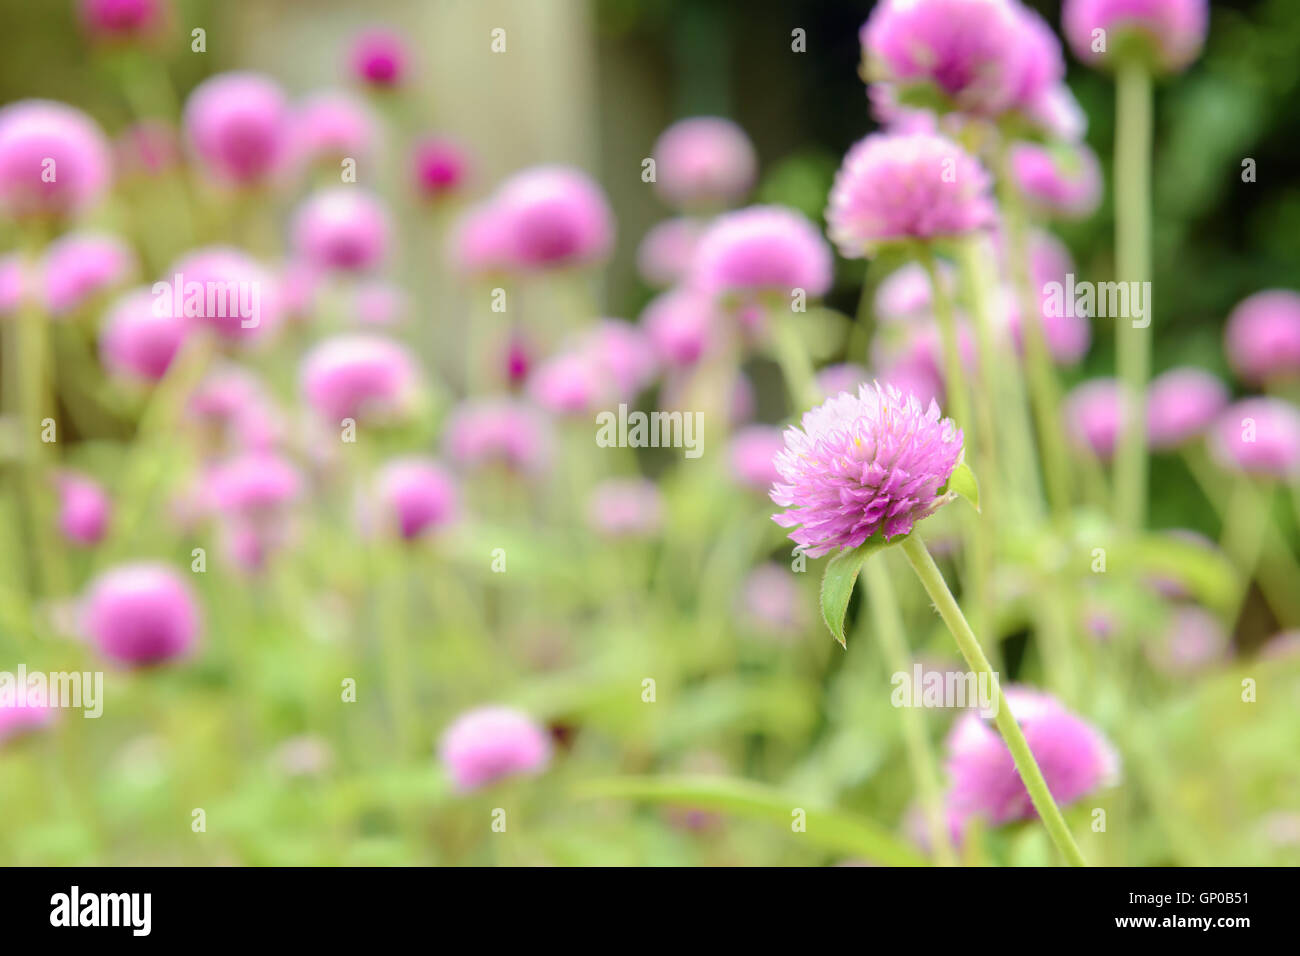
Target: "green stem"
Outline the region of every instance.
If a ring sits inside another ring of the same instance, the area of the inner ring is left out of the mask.
[[[995,722],[1012,755],[1015,765],[1037,811],[1053,841],[1069,863],[1075,866],[1087,865],[1054,800],[1019,725],[1007,704],[996,673],[992,669],[977,639],[918,532],[914,531],[902,540],[902,549],[951,633],[968,664],[976,674],[986,679],[995,692]]]
[[[940,330],[943,350],[946,399],[951,415],[969,436],[972,423],[970,415],[968,391],[961,359],[957,329],[951,301],[938,275],[933,253],[929,246],[922,245],[918,253],[918,258],[925,269],[930,283],[936,316]]]
[[[824,398],[816,384],[814,367],[798,329],[793,325],[797,317],[796,313],[773,309],[769,314],[773,322],[777,359],[789,392],[793,413],[796,418],[804,411],[820,404]]]

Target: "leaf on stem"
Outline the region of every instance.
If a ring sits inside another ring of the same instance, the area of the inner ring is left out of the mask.
[[[844,632],[844,620],[858,575],[866,559],[890,543],[896,543],[901,537],[892,542],[886,542],[882,535],[877,534],[855,549],[839,551],[827,564],[822,579],[820,598],[822,616],[830,631],[843,648],[847,646]]]
[[[951,495],[957,495],[967,500],[975,509],[977,513],[981,511],[979,486],[977,478],[969,466],[963,461],[956,465],[945,486],[943,493]]]

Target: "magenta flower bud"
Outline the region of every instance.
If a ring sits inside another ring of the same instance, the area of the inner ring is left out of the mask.
[[[637,250],[637,268],[642,279],[653,288],[665,289],[683,281],[688,275],[699,240],[704,231],[704,225],[698,220],[680,217],[655,224],[644,236]]]
[[[162,0],[80,0],[79,11],[82,25],[93,38],[103,40],[122,40],[146,36],[157,31],[164,22],[167,12]]]
[[[545,361],[534,370],[528,382],[528,394],[539,406],[555,414],[569,416],[584,416],[602,406],[611,397],[612,391],[609,382],[589,356],[579,352],[569,352],[555,356]]]
[[[461,467],[475,469],[496,464],[520,473],[537,473],[549,467],[554,439],[549,422],[535,407],[509,399],[490,399],[462,403],[451,414],[446,426],[444,444],[447,456]]]
[[[768,205],[750,207],[720,216],[710,225],[697,247],[691,282],[704,292],[715,295],[771,293],[788,297],[797,289],[814,298],[824,294],[832,284],[832,253],[817,228],[802,213],[780,206]]]
[[[963,434],[950,419],[942,419],[936,402],[924,409],[914,395],[905,396],[893,386],[863,385],[857,395],[842,394],[803,414],[801,427],[790,427],[785,434],[785,447],[773,460],[782,479],[771,487],[771,500],[788,510],[772,517],[781,527],[794,528],[789,537],[804,548],[809,557],[818,557],[836,549],[854,549],[879,532],[887,539],[909,533],[916,522],[932,514],[948,499],[941,492],[963,453]]]
[[[340,162],[347,158],[355,159],[371,155],[374,151],[378,135],[377,124],[369,108],[359,99],[350,93],[342,91],[323,91],[308,97],[299,104],[292,117],[291,148],[295,161],[326,164],[337,172]]]
[[[664,513],[663,497],[653,482],[643,478],[609,479],[596,485],[592,490],[587,513],[589,526],[603,536],[611,538],[640,538],[654,536],[662,528]]]
[[[684,367],[695,365],[716,343],[720,318],[712,298],[689,288],[678,288],[659,295],[646,306],[639,320],[646,332],[657,356],[667,366]]]
[[[1226,386],[1214,376],[1200,369],[1188,367],[1179,367],[1167,371],[1152,381],[1148,389],[1147,404],[1147,424],[1148,442],[1153,449],[1167,449],[1174,448],[1202,434],[1212,423],[1228,403],[1229,395]]]
[[[1183,678],[1194,676],[1211,668],[1225,659],[1229,652],[1229,635],[1216,616],[1205,609],[1194,605],[1184,605],[1175,609],[1168,625],[1155,641],[1147,646],[1147,657],[1156,669],[1170,677]]]
[[[584,333],[577,341],[577,351],[584,355],[605,379],[615,398],[621,401],[631,401],[655,380],[658,368],[651,342],[645,332],[637,326],[621,319],[605,318]]]
[[[153,286],[154,311],[169,311],[174,315],[183,316],[209,328],[225,342],[247,344],[268,339],[284,317],[283,297],[278,282],[269,270],[241,250],[226,246],[207,246],[191,252],[175,263],[164,278]]]
[[[527,169],[511,177],[499,189],[493,204],[502,218],[500,226],[509,238],[511,258],[516,266],[527,269],[581,267],[601,263],[608,257],[613,247],[615,227],[612,211],[600,186],[585,173],[574,168],[559,166],[541,166]]]
[[[360,421],[387,421],[401,417],[410,410],[420,382],[420,374],[415,359],[404,347],[388,339],[365,335],[342,335],[328,339],[314,347],[305,357],[301,365],[300,382],[305,398],[321,417],[333,423],[349,419]]]
[[[656,171],[655,188],[661,199],[676,208],[716,208],[728,206],[744,198],[753,186],[757,176],[757,155],[746,133],[733,121],[715,117],[696,117],[678,121],[661,133],[652,151]]]
[[[1234,308],[1225,326],[1225,349],[1229,363],[1240,379],[1247,384],[1256,385],[1300,377],[1300,294],[1289,290],[1266,290],[1250,296]]]
[[[782,479],[774,462],[775,456],[785,448],[785,438],[781,428],[767,425],[750,425],[737,430],[731,440],[728,455],[731,475],[739,485],[765,492]]]
[[[103,537],[107,529],[111,512],[111,502],[100,484],[84,474],[64,470],[58,473],[54,479],[59,498],[59,527],[64,538],[75,545],[90,546],[98,543]]]
[[[214,468],[207,475],[205,497],[216,511],[228,517],[259,523],[280,517],[288,506],[299,497],[302,487],[302,479],[297,469],[281,456],[263,451],[256,451],[241,455]]]
[[[526,715],[511,708],[493,706],[474,709],[461,715],[447,728],[440,742],[440,754],[456,789],[462,792],[477,790],[507,777],[537,775],[544,771],[550,762],[552,749],[549,735]]]
[[[448,263],[455,272],[467,278],[483,278],[508,272],[513,266],[512,238],[508,221],[502,210],[494,203],[480,203],[464,211],[449,231],[446,253]]]
[[[179,131],[169,123],[160,120],[146,119],[134,123],[121,132],[113,143],[113,151],[120,173],[153,178],[178,166],[182,158],[181,140]]]
[[[993,224],[995,216],[990,177],[978,161],[961,147],[944,136],[925,134],[902,135],[871,134],[854,145],[846,156],[833,184],[826,213],[828,233],[846,258],[861,258],[874,255],[880,245],[896,241],[929,240],[966,234]]]
[[[0,108],[0,211],[17,219],[40,217],[68,218],[77,215],[95,204],[109,186],[111,175],[111,149],[100,127],[86,114],[66,104],[44,100],[23,100]]]
[[[210,77],[192,91],[184,108],[183,121],[187,140],[196,157],[209,174],[220,182],[242,186],[263,183],[280,170],[289,153],[291,118],[285,95],[276,83],[264,75],[248,72],[229,72]]]
[[[407,78],[410,56],[405,42],[399,34],[392,30],[377,28],[364,31],[355,38],[350,52],[350,63],[353,76],[366,85],[380,89],[388,89],[398,86]]]
[[[827,366],[819,370],[816,375],[816,383],[822,394],[828,397],[834,396],[843,392],[856,393],[862,385],[871,381],[872,377],[866,368],[856,363],[845,362]]]
[[[1085,144],[1045,146],[1019,142],[1012,150],[1012,174],[1020,191],[1040,214],[1070,219],[1086,218],[1096,211],[1101,199],[1102,186],[1100,166],[1094,153]]]
[[[438,200],[458,193],[464,186],[469,170],[469,158],[463,147],[453,140],[443,137],[428,137],[418,142],[413,149],[412,160],[414,183],[419,194],[429,199]]]
[[[1208,28],[1208,3],[1204,0],[1066,0],[1062,10],[1062,30],[1072,50],[1082,62],[1110,67],[1116,56],[1141,58],[1152,68],[1164,73],[1181,72],[1200,54]]]
[[[353,272],[373,270],[381,263],[388,250],[391,227],[388,214],[380,200],[374,195],[355,186],[339,186],[317,193],[304,202],[294,217],[293,242],[296,254],[305,261],[323,270]]]
[[[375,497],[382,527],[409,541],[425,536],[443,528],[456,519],[459,511],[457,488],[451,476],[432,458],[410,457],[393,460],[384,465],[377,475]]]
[[[781,638],[797,636],[807,629],[809,622],[807,605],[792,573],[785,566],[772,562],[757,566],[742,582],[737,610],[739,618],[747,628],[761,636]]]
[[[194,328],[192,321],[181,315],[173,315],[170,309],[156,309],[156,298],[148,288],[140,288],[122,295],[108,310],[100,332],[99,349],[102,362],[109,372],[127,379],[150,383],[161,380]]]
[[[1022,687],[1004,687],[1007,706],[1017,720],[1054,800],[1061,806],[1069,805],[1092,792],[1117,783],[1120,757],[1099,730],[1067,710],[1051,696]],[[974,710],[958,718],[947,740],[947,770],[952,782],[947,803],[963,823],[976,815],[994,826],[1037,816],[1010,752],[996,730]]]
[[[26,687],[17,686],[14,690],[14,701],[0,701],[0,744],[50,726],[56,720],[57,710],[50,706],[48,699],[42,700],[30,693]]]
[[[180,574],[165,565],[150,563],[133,563],[118,566],[103,573],[92,582],[82,609],[82,627],[106,657],[129,666],[145,666],[164,663],[188,653],[197,640],[200,629],[200,611],[192,590]]]
[[[111,234],[85,232],[68,234],[54,241],[46,250],[42,265],[45,306],[52,316],[59,317],[76,310],[93,298],[123,283],[135,273],[138,264],[134,253],[126,243]]]
[[[1125,403],[1118,382],[1112,378],[1099,378],[1080,383],[1065,397],[1063,408],[1067,431],[1078,448],[1091,451],[1098,459],[1108,462],[1113,455],[1123,425]]]
[[[1262,477],[1293,481],[1300,476],[1300,414],[1294,405],[1279,399],[1256,397],[1242,400],[1226,408],[1211,427],[1209,434],[1209,448],[1216,461],[1225,468]]]
[[[508,383],[513,387],[521,386],[527,379],[533,368],[533,349],[525,336],[517,331],[513,331],[509,336],[504,355],[505,376]]]

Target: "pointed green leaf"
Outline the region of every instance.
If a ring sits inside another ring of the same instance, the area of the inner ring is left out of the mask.
[[[827,563],[822,579],[820,600],[822,616],[830,631],[843,648],[847,646],[844,632],[844,620],[855,583],[861,568],[866,559],[887,545],[882,536],[874,536],[854,550],[841,550]]]
[[[946,493],[955,494],[969,501],[978,513],[980,509],[980,498],[978,481],[972,469],[964,461],[958,463],[951,474],[946,486]]]

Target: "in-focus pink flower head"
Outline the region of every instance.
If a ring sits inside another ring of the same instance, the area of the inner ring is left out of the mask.
[[[1065,398],[1063,410],[1067,432],[1077,448],[1091,452],[1102,461],[1109,461],[1114,453],[1119,436],[1123,429],[1126,403],[1118,381],[1112,378],[1098,378],[1086,381],[1075,387]]]
[[[693,366],[717,344],[722,319],[712,298],[706,294],[692,288],[680,287],[661,294],[647,304],[639,320],[646,332],[657,356],[666,366],[679,367]]]
[[[183,315],[212,330],[223,342],[244,345],[268,342],[284,317],[283,297],[276,276],[259,262],[240,249],[230,246],[208,246],[192,251],[174,263],[162,281],[154,285],[155,311],[175,313],[178,300]]]
[[[1019,190],[1040,214],[1069,219],[1086,218],[1096,211],[1101,199],[1102,187],[1100,166],[1096,156],[1088,146],[1083,143],[1043,145],[1021,142],[1012,149],[1012,172]]]
[[[408,78],[410,55],[406,42],[398,32],[385,28],[370,28],[358,34],[353,41],[349,59],[352,75],[363,84],[376,89],[389,89],[400,85]]]
[[[730,442],[728,457],[731,476],[739,485],[765,492],[782,479],[774,461],[777,454],[785,448],[785,437],[782,429],[772,425],[754,424],[737,429]]]
[[[302,204],[295,215],[292,230],[295,253],[301,259],[323,270],[345,272],[367,272],[379,267],[388,252],[392,227],[389,215],[382,201],[375,194],[356,186],[337,186],[316,193]]]
[[[284,433],[278,410],[260,381],[244,368],[230,364],[216,364],[192,393],[185,409],[186,426],[198,435],[201,445],[216,454],[223,455],[270,451]]]
[[[357,284],[352,293],[352,309],[358,323],[364,326],[392,327],[404,324],[411,312],[411,299],[402,288],[391,282],[380,279],[369,279]]]
[[[743,199],[752,188],[757,177],[757,158],[753,145],[742,128],[730,120],[717,117],[693,117],[676,122],[665,130],[656,141],[652,153],[656,169],[655,189],[662,199],[674,208],[713,210],[731,205]]]
[[[65,539],[75,545],[85,547],[99,543],[107,530],[112,510],[110,499],[100,484],[87,475],[67,470],[56,473],[55,482],[59,500],[59,529]]]
[[[182,657],[192,649],[199,635],[201,622],[199,605],[188,583],[180,573],[161,563],[140,562],[120,565],[105,571],[91,582],[82,607],[82,628],[105,656],[126,666],[146,666],[159,664]]]
[[[832,282],[832,253],[816,226],[797,210],[775,205],[759,205],[724,214],[715,219],[697,246],[691,284],[707,294],[748,298],[765,294],[788,297],[796,290],[802,290],[810,298],[820,297],[829,290]]]
[[[206,476],[204,495],[211,507],[224,516],[258,523],[279,518],[301,495],[303,481],[298,469],[283,456],[267,451],[250,451],[224,462],[211,469]]]
[[[330,423],[336,424],[346,419],[369,423],[387,423],[405,417],[413,408],[422,380],[418,364],[408,350],[396,342],[383,337],[361,334],[346,334],[330,338],[316,345],[303,359],[300,370],[300,383],[304,397],[317,414]]]
[[[202,167],[217,181],[228,185],[251,186],[265,183],[280,172],[289,156],[292,118],[285,94],[274,80],[262,74],[249,72],[227,72],[210,77],[192,91],[184,108],[183,123],[188,143]]]
[[[1216,615],[1197,605],[1181,605],[1174,609],[1167,626],[1146,648],[1147,657],[1156,669],[1170,677],[1183,678],[1202,673],[1220,663],[1227,657],[1230,647],[1229,634]]]
[[[412,166],[413,180],[418,193],[425,198],[439,200],[459,193],[464,187],[470,171],[470,158],[465,148],[457,141],[445,136],[428,136],[417,142],[412,150]]]
[[[1052,796],[1059,805],[1068,806],[1084,796],[1117,783],[1121,766],[1118,754],[1101,732],[1048,695],[1025,687],[1004,687],[1006,702],[1022,730]],[[947,803],[964,825],[967,820],[978,816],[994,827],[1036,816],[1036,811],[1007,747],[994,727],[974,710],[959,717],[948,736],[946,769],[952,782]]]
[[[923,319],[932,320],[934,313],[931,283],[925,268],[918,262],[910,262],[890,272],[877,288],[874,302],[876,318],[884,322],[907,322]],[[951,299],[956,290],[955,269],[945,260],[938,260],[936,264],[936,272],[939,280]]]
[[[357,159],[373,155],[378,150],[379,127],[369,107],[351,92],[327,89],[308,96],[295,107],[291,122],[290,147],[295,163],[322,163],[337,172],[340,162],[346,158]]]
[[[738,603],[738,616],[745,626],[761,636],[781,638],[797,636],[807,630],[809,623],[806,601],[797,584],[795,575],[785,566],[774,562],[767,562],[753,569],[742,582]]]
[[[509,221],[501,208],[493,202],[489,201],[474,205],[462,212],[448,232],[446,244],[446,258],[453,271],[467,279],[486,278],[507,273],[514,269],[513,244]]]
[[[814,558],[836,549],[854,549],[879,532],[886,540],[910,533],[915,523],[930,515],[948,500],[943,490],[963,451],[963,435],[951,419],[943,419],[936,402],[924,408],[915,396],[877,383],[862,386],[857,395],[844,393],[805,413],[800,426],[786,429],[785,448],[773,459],[781,480],[771,488],[771,500],[788,510],[772,516],[780,526],[793,529],[788,536]]]
[[[444,447],[447,457],[463,469],[478,469],[495,465],[523,474],[535,474],[548,469],[553,455],[554,437],[550,420],[535,407],[515,399],[493,398],[465,402],[455,408],[448,419],[444,435]]]
[[[107,310],[99,333],[99,353],[105,368],[113,375],[138,382],[153,383],[162,379],[194,328],[192,320],[182,315],[174,315],[172,309],[154,308],[157,301],[150,288],[141,287],[123,294]]]
[[[653,482],[644,478],[603,480],[592,489],[587,511],[588,525],[602,536],[613,538],[642,538],[654,536],[662,528],[664,517],[664,505],[661,493]]]
[[[113,144],[115,165],[120,175],[134,175],[150,178],[159,176],[179,165],[183,157],[180,131],[170,123],[156,119],[143,119],[132,124],[118,134]]]
[[[540,364],[530,375],[527,386],[530,397],[541,407],[557,415],[584,417],[605,404],[613,397],[612,384],[589,354],[578,351],[566,351],[551,357]]]
[[[862,385],[870,381],[872,377],[866,368],[856,363],[846,362],[823,367],[816,373],[816,384],[823,395],[830,397],[845,392],[856,393]]]
[[[95,205],[109,186],[112,174],[111,150],[105,135],[95,121],[79,110],[60,102],[31,99],[15,102],[0,108],[0,212],[17,219],[47,218],[59,220],[74,217]]]
[[[645,331],[636,325],[617,318],[603,318],[579,336],[575,343],[575,350],[585,356],[607,383],[614,397],[621,401],[631,401],[653,382],[658,372],[658,365],[652,345]]]
[[[537,166],[518,172],[503,183],[492,200],[493,206],[502,218],[500,226],[508,238],[511,262],[518,268],[530,270],[585,267],[598,264],[607,259],[613,248],[615,231],[614,217],[603,190],[591,177],[577,168],[562,166]]]
[[[440,755],[456,789],[462,792],[477,790],[508,777],[538,775],[546,769],[551,759],[552,749],[549,733],[524,713],[509,707],[491,706],[474,709],[461,715],[445,730],[440,743]]]
[[[637,251],[637,268],[642,279],[652,288],[665,289],[681,282],[689,275],[696,248],[705,228],[704,223],[699,220],[686,217],[678,217],[661,222],[650,228],[642,239]]]
[[[1217,377],[1201,369],[1190,367],[1178,367],[1169,370],[1156,377],[1150,384],[1147,396],[1147,431],[1149,445],[1154,449],[1163,450],[1177,447],[1201,435],[1228,404],[1229,396],[1228,389]]]
[[[1111,68],[1119,58],[1138,57],[1150,68],[1160,73],[1181,72],[1198,56],[1204,44],[1208,28],[1208,0],[1066,0],[1062,9],[1062,30],[1073,52],[1082,62]]]
[[[1225,349],[1229,363],[1239,378],[1247,384],[1255,385],[1300,378],[1300,294],[1290,290],[1274,289],[1255,293],[1238,304],[1229,316],[1225,329]]]
[[[878,133],[866,136],[851,148],[837,173],[826,212],[828,233],[845,258],[871,257],[884,244],[964,235],[993,225],[996,209],[991,196],[991,178],[979,161],[946,136],[927,134],[901,135]]]
[[[24,686],[15,686],[12,700],[0,700],[0,744],[18,738],[45,728],[54,723],[57,718],[57,709],[51,706],[47,695],[37,695]]]
[[[164,25],[170,12],[164,0],[79,0],[79,18],[83,27],[92,38],[101,41],[120,41],[141,38],[156,34]]]
[[[455,521],[459,515],[459,495],[456,484],[450,473],[432,458],[413,456],[391,460],[383,466],[376,477],[374,494],[377,522],[383,530],[409,541],[435,533]]]
[[[52,316],[60,317],[76,310],[93,298],[126,282],[137,271],[138,261],[132,249],[121,239],[111,234],[94,232],[77,232],[62,236],[47,247],[42,264],[44,305]]]
[[[1209,434],[1210,453],[1222,467],[1264,478],[1293,481],[1300,477],[1300,413],[1293,404],[1280,398],[1254,397],[1241,400],[1226,408],[1212,425]]]

